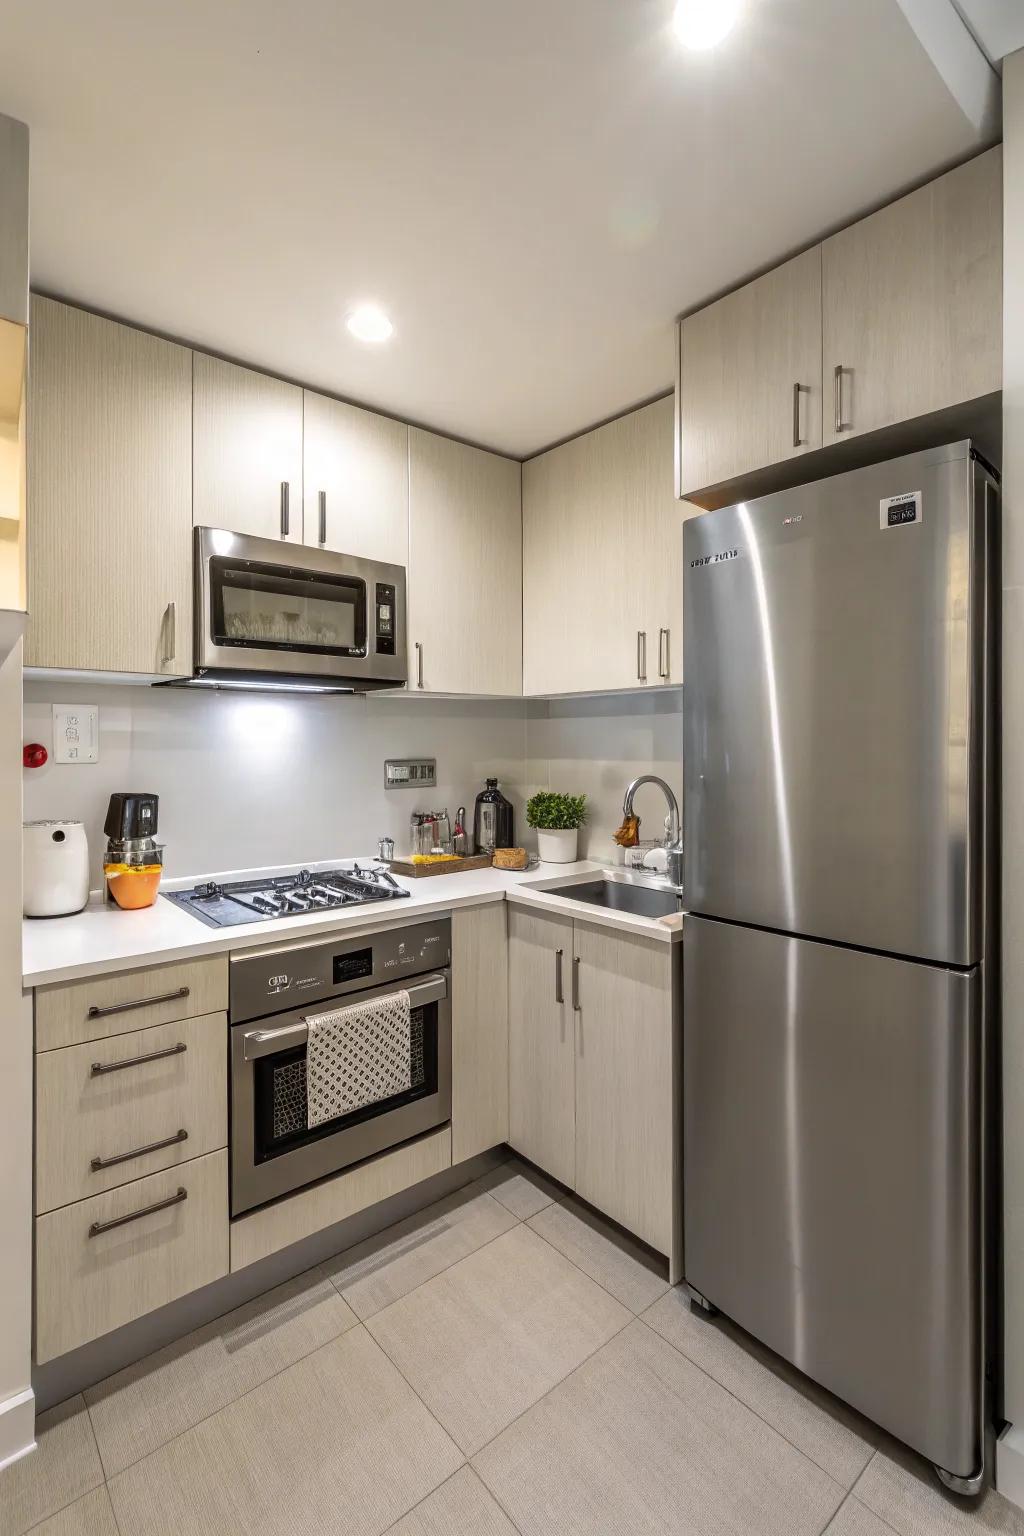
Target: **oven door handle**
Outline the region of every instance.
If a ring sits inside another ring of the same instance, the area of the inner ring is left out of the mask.
[[[293,1024],[275,1028],[264,1028],[245,1031],[242,1037],[244,1059],[248,1061],[293,1048],[306,1043],[309,1033],[304,1018]],[[411,1005],[417,1007],[443,1000],[447,995],[447,978],[440,974],[432,974],[408,987]],[[376,992],[373,996],[384,996],[386,992]],[[342,1001],[338,1007],[348,1006]],[[389,988],[391,992],[402,988]]]

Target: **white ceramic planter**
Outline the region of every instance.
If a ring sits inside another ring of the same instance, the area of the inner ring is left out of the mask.
[[[538,855],[543,863],[567,863],[577,861],[578,829],[569,829],[547,830],[537,828]]]

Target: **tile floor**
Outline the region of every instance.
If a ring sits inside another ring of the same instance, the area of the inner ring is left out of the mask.
[[[924,1465],[727,1323],[698,1320],[649,1254],[514,1158],[453,1195],[205,1327],[41,1416],[38,1451],[0,1475],[0,1534],[7,1536],[363,1536],[639,1536],[647,1532],[705,1536],[962,1536],[995,1532],[1024,1536],[1024,1517],[993,1491],[972,1507],[943,1494]]]

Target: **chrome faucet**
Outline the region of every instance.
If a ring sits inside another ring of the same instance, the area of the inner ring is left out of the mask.
[[[623,806],[624,819],[633,816],[633,802],[636,791],[643,785],[649,783],[658,786],[664,794],[668,808],[667,826],[664,844],[667,856],[667,871],[670,884],[681,888],[683,881],[683,850],[680,813],[677,800],[671,787],[660,777],[648,774],[639,776],[630,783],[626,791]]]

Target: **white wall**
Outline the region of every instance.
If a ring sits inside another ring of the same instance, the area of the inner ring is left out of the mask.
[[[0,1467],[33,1444],[33,1403],[30,1385],[32,1240],[32,1121],[33,1057],[31,1012],[23,1005],[21,979],[21,643],[0,669]]]
[[[1024,763],[1024,611],[1024,51],[1005,60],[1003,78],[1004,122],[1004,338],[1003,451],[1003,644],[1002,672],[1003,876],[1003,990],[1005,1354],[1005,1416],[1014,1423],[1018,1438],[1024,1430],[1024,945],[1020,942],[1024,927]],[[1000,1455],[999,1484],[1019,1502],[1024,1503],[1024,1461],[1019,1465],[1016,1486],[1011,1487]]]
[[[525,706],[519,701],[454,701],[412,697],[280,696],[114,685],[31,681],[25,686],[25,739],[52,747],[52,703],[96,703],[100,709],[100,761],[94,765],[55,765],[24,771],[26,819],[61,816],[85,821],[96,889],[101,881],[102,825],[109,794],[116,789],[152,791],[160,795],[159,840],[166,843],[165,868],[169,877],[373,854],[381,834],[395,837],[397,851],[407,851],[410,810],[467,806],[469,814],[487,776],[497,776],[516,808],[516,831],[525,830],[521,793],[525,752]],[[437,757],[437,789],[384,791],[384,758],[422,754]]]
[[[606,861],[613,853],[612,835],[621,823],[624,792],[630,780],[642,773],[654,773],[667,781],[682,805],[682,691],[673,689],[528,704],[526,786],[528,793],[539,787],[567,793],[586,793],[589,801],[589,819],[580,836],[580,855]],[[641,818],[641,838],[662,838],[666,806],[659,790],[646,786],[638,792],[634,808]]]

